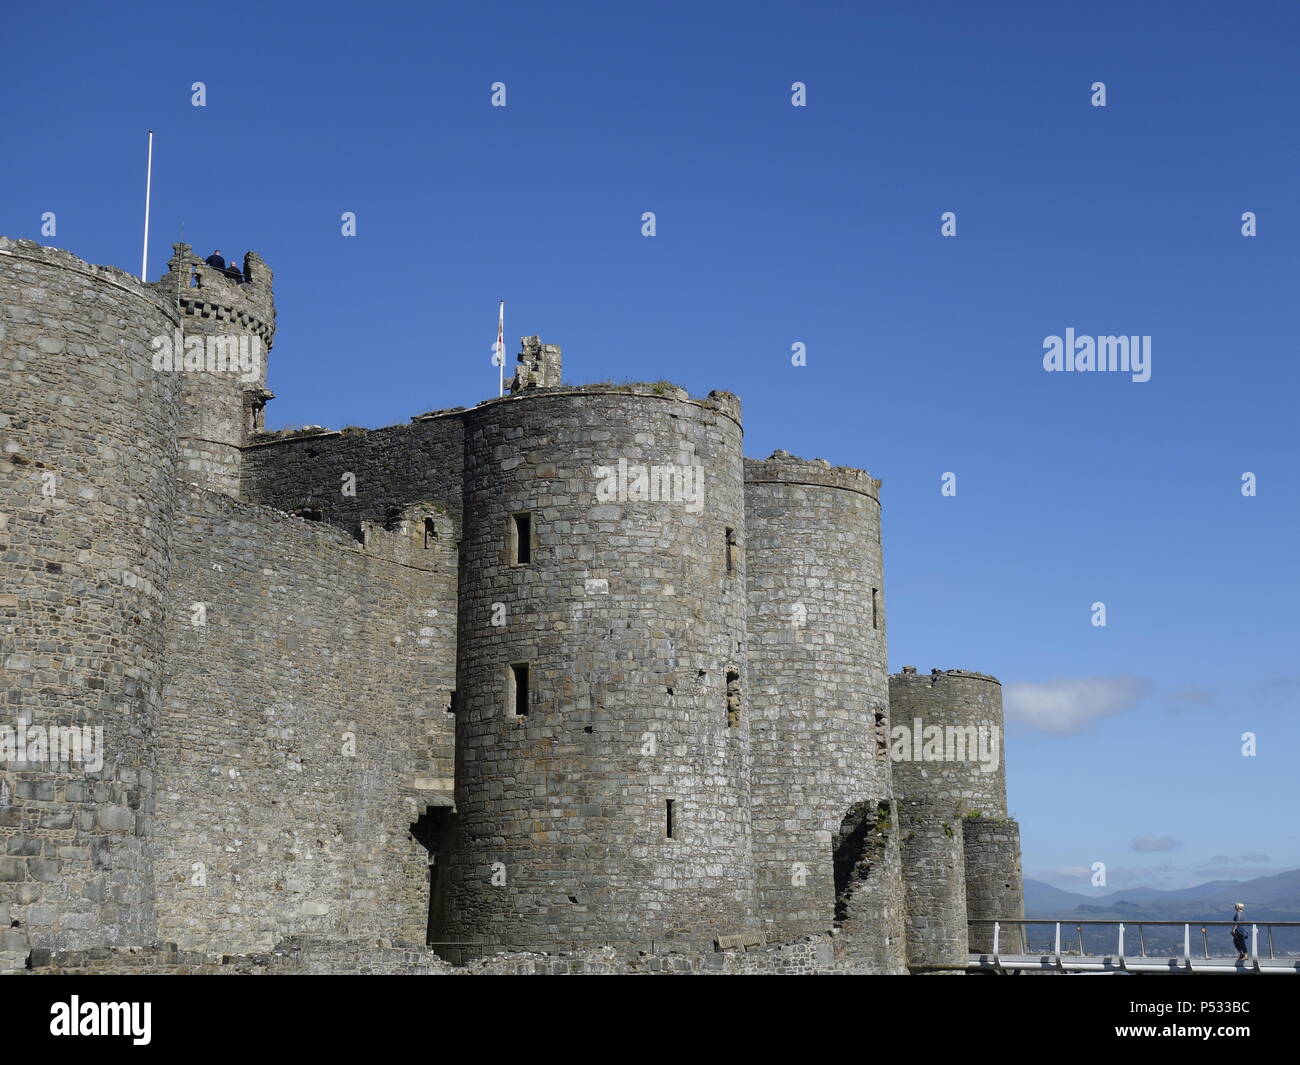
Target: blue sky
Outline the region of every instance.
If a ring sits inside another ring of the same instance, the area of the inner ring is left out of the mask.
[[[673,379],[697,394],[724,387],[742,396],[750,456],[777,449],[865,468],[882,478],[891,666],[980,669],[1008,685],[1010,808],[1022,821],[1026,874],[1087,893],[1086,869],[1104,860],[1109,886],[1176,887],[1300,867],[1300,694],[1295,299],[1300,229],[1299,8],[1293,3],[492,4],[355,6],[223,3],[186,9],[124,3],[8,11],[0,232],[66,248],[87,260],[139,271],[146,128],[156,130],[151,275],[157,276],[180,230],[201,252],[258,250],[275,270],[280,335],[271,357],[269,425],[378,426],[496,394],[490,355],[498,298],[506,298],[508,352],[523,333],[563,346],[568,381]],[[1043,339],[1066,332],[1151,336],[1152,378],[1044,372]],[[1258,756],[1240,755],[1242,732],[1258,735]],[[939,235],[944,211],[957,213],[957,236]],[[357,236],[340,235],[342,212],[356,212]],[[790,106],[794,81],[807,84],[807,107]],[[957,496],[940,496],[942,473],[957,474]],[[1244,471],[1258,475],[1258,496],[1240,494]],[[40,237],[44,211],[56,212],[57,235]],[[489,106],[495,81],[505,82],[507,107]],[[1241,235],[1244,211],[1256,212],[1258,236]],[[193,82],[206,83],[206,107],[191,106]],[[656,213],[657,235],[640,235],[644,211]],[[1106,603],[1107,626],[1091,625],[1093,602]],[[793,343],[807,345],[807,366],[791,366]],[[1090,105],[1095,81],[1106,83],[1106,107]]]

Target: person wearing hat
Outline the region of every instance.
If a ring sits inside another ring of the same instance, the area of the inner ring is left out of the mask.
[[[1244,924],[1242,917],[1244,910],[1244,903],[1235,903],[1234,908],[1231,934],[1234,945],[1239,953],[1237,961],[1247,960],[1247,947]]]

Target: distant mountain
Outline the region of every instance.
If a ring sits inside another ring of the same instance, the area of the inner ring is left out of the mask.
[[[1235,901],[1245,903],[1247,921],[1300,921],[1300,870],[1294,870],[1244,881],[1220,880],[1182,889],[1166,890],[1143,887],[1119,890],[1098,896],[1085,896],[1030,879],[1024,881],[1026,917],[1060,918],[1064,921],[1117,920],[1135,924],[1145,921],[1228,921]],[[1144,931],[1149,946],[1158,950],[1173,949],[1181,942],[1181,930],[1153,928]],[[1279,954],[1300,954],[1300,929],[1274,929],[1273,946]],[[1214,955],[1229,953],[1226,928],[1207,931],[1206,938]],[[1095,937],[1110,936],[1099,929],[1085,933],[1091,949]],[[1266,932],[1261,929],[1261,950],[1265,950]],[[1032,935],[1040,938],[1043,932],[1041,925]]]
[[[1244,881],[1218,880],[1186,888],[1169,890],[1144,887],[1122,889],[1094,896],[1061,890],[1045,883],[1029,879],[1024,881],[1026,913],[1035,916],[1068,916],[1065,911],[1079,907],[1113,909],[1128,904],[1178,909],[1179,916],[1167,919],[1228,919],[1212,917],[1204,911],[1228,910],[1228,917],[1235,902],[1245,902],[1249,913],[1255,913],[1260,907],[1300,911],[1300,869]]]
[[[1226,903],[1228,908],[1240,900],[1250,908],[1262,905],[1281,905],[1288,908],[1300,908],[1300,870],[1291,870],[1280,874],[1243,881],[1220,880],[1174,891],[1162,891],[1155,889],[1142,889],[1113,892],[1105,898],[1136,898],[1185,899]]]
[[[1123,889],[1118,891],[1090,897],[1090,901],[1095,902],[1099,900],[1112,900],[1117,901],[1123,899],[1132,900],[1173,897],[1185,891],[1199,891],[1199,885],[1198,888],[1170,890],[1141,887]]]
[[[1066,891],[1033,879],[1026,878],[1023,885],[1026,916],[1054,916],[1061,915],[1081,905],[1088,905],[1094,901],[1092,897]]]

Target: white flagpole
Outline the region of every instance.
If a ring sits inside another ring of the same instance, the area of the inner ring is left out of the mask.
[[[504,395],[504,300],[501,299],[499,309],[499,323],[497,345],[497,353],[500,379],[499,386],[499,397]]]
[[[144,240],[142,257],[141,282],[147,282],[149,220],[151,189],[152,155],[153,131],[148,130],[148,155],[146,189],[146,199],[144,221]]]

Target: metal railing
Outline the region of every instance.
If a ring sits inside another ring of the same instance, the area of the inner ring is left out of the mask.
[[[979,938],[986,943],[989,925],[992,931],[991,951],[970,954],[968,968],[1000,971],[1032,969],[1063,971],[1208,973],[1213,972],[1300,973],[1300,955],[1277,955],[1273,933],[1274,928],[1300,928],[1298,921],[1249,922],[1215,921],[1210,922],[1023,919],[974,919],[967,923],[985,934]],[[1209,929],[1215,928],[1231,929],[1236,926],[1249,930],[1247,957],[1243,961],[1231,956],[1213,957],[1210,952]],[[1154,928],[1182,928],[1182,951],[1148,953],[1146,930]],[[1085,944],[1085,929],[1098,930],[1105,928],[1115,929],[1115,950],[1110,953],[1089,953]],[[1047,951],[1035,952],[1032,948],[1031,926],[1049,926],[1051,938]],[[1198,958],[1192,950],[1194,928],[1200,937]],[[1073,932],[1075,942],[1066,947],[1062,929]],[[1268,956],[1261,956],[1260,929],[1264,931]],[[1137,933],[1137,954],[1132,954],[1134,927]]]

